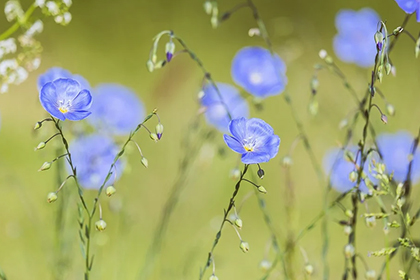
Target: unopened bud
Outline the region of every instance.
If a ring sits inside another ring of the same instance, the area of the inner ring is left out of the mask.
[[[106,223],[104,220],[101,219],[95,223],[95,226],[98,231],[102,231],[106,229],[107,224]]]
[[[234,180],[238,180],[241,174],[240,170],[237,168],[235,168],[231,170],[230,173],[230,178],[232,178]]]
[[[375,270],[367,270],[365,275],[367,280],[375,280],[376,278],[376,274]]]
[[[155,141],[156,143],[159,139],[157,135],[157,134],[152,132],[153,133],[149,133],[151,134],[149,135],[151,139]]]
[[[266,272],[271,268],[272,264],[270,261],[266,260],[262,260],[259,265],[259,268],[264,272]]]
[[[162,124],[160,123],[158,123],[155,128],[156,134],[159,140],[161,139],[163,132],[164,128]]]
[[[52,164],[52,162],[44,162],[44,163],[38,171],[44,171],[50,169],[50,168]]]
[[[249,246],[248,242],[242,241],[241,241],[240,245],[240,249],[245,253],[247,253],[249,250]]]
[[[393,105],[389,103],[386,104],[386,109],[387,113],[391,116],[394,116],[395,114],[395,109]]]
[[[249,28],[248,35],[249,37],[260,36],[261,34],[260,29],[258,28],[251,28],[250,30]]]
[[[345,235],[349,236],[351,234],[353,230],[352,231],[352,227],[347,225],[347,226],[344,227],[344,231]]]
[[[420,37],[419,37],[416,42],[415,49],[415,55],[417,59],[420,53]]]
[[[172,58],[175,51],[175,45],[172,41],[168,41],[170,42],[166,43],[165,47],[166,57],[168,62],[170,62]]]
[[[385,65],[385,71],[388,76],[390,74],[392,69],[392,65],[388,62],[386,62]]]
[[[285,156],[282,161],[283,166],[288,168],[289,167],[292,165],[293,161],[292,161],[291,157],[287,156]]]
[[[47,199],[48,203],[50,203],[55,202],[58,198],[57,194],[55,193],[57,192],[51,192],[47,195]]]
[[[143,165],[144,166],[147,168],[148,166],[148,162],[147,158],[143,157],[142,156],[141,162]]]
[[[377,72],[377,76],[378,80],[382,83],[383,75],[382,70],[383,66],[381,65],[380,65],[379,64]]]
[[[382,49],[382,48],[384,37],[382,33],[382,32],[377,31],[374,36],[375,41],[376,45],[378,51],[381,51]]]
[[[210,2],[212,1],[205,1],[204,5],[204,9],[206,13],[206,14],[211,15],[213,7],[212,3]]]
[[[263,178],[265,174],[264,170],[262,169],[258,169],[257,174],[260,179],[264,179]]]
[[[241,229],[243,224],[241,219],[237,217],[234,222],[235,225],[240,229]]]
[[[345,246],[344,253],[346,258],[350,258],[354,256],[355,254],[355,249],[353,245],[352,244],[348,244]]]
[[[218,280],[218,277],[214,274],[212,274],[209,278],[209,280]]]
[[[41,122],[37,122],[34,127],[34,130],[36,130],[42,127],[42,123]]]
[[[44,142],[40,142],[34,150],[36,151],[42,149],[46,146],[46,143]]]
[[[326,58],[328,54],[326,50],[322,49],[319,51],[319,56],[321,59],[325,59]]]
[[[396,195],[397,199],[401,198],[401,197],[403,193],[403,185],[404,187],[403,183],[399,183],[397,186],[396,191]]]
[[[147,68],[149,72],[153,72],[154,70],[154,62],[153,64],[152,60],[149,59],[146,64]]]
[[[111,186],[108,186],[106,190],[106,195],[109,197],[113,195],[116,191],[115,187]]]
[[[353,218],[354,214],[352,210],[348,209],[345,211],[345,215],[350,218]]]
[[[352,171],[349,175],[349,180],[352,182],[356,182],[356,181],[358,177],[357,173],[356,171]]]
[[[393,34],[396,35],[400,34],[404,29],[400,26],[398,27],[393,30]]]
[[[204,97],[205,93],[202,89],[200,92],[199,90],[197,97],[199,98],[197,99],[202,99]]]
[[[370,216],[372,217],[368,217],[364,220],[366,221],[366,225],[370,228],[372,228],[376,226],[376,217],[374,216]]]
[[[348,126],[348,120],[346,119],[342,119],[339,124],[338,126],[340,130],[343,129]]]
[[[318,101],[316,99],[312,99],[312,100],[309,104],[308,109],[311,115],[315,116],[318,112]]]
[[[211,19],[211,24],[213,28],[217,28],[219,23],[218,17],[216,16],[212,16]]]
[[[257,188],[260,193],[266,194],[267,193],[266,189],[262,186],[260,186]]]
[[[166,61],[167,60],[161,60],[157,62],[156,62],[154,66],[154,69],[159,69],[163,67],[164,65],[165,67]]]
[[[381,117],[381,121],[385,124],[387,124],[388,120],[386,115],[384,114],[382,114]]]
[[[319,81],[315,75],[311,80],[310,86],[312,94],[315,95],[319,86]]]
[[[313,266],[310,264],[306,264],[308,265],[305,265],[304,269],[307,275],[312,275],[314,270]]]

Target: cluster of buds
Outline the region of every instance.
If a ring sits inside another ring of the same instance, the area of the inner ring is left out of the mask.
[[[219,24],[219,17],[218,19],[219,13],[218,6],[216,1],[205,1],[204,6],[205,13],[211,16],[211,24],[213,28],[217,28]]]
[[[386,26],[384,22],[381,22],[381,28],[375,33],[374,38],[376,45],[378,55],[377,57],[377,61],[375,61],[376,65],[377,65],[375,74],[377,79],[382,83],[383,75],[384,70],[387,75],[391,74],[392,66],[389,59],[387,49],[386,47],[388,43],[388,34]],[[393,32],[393,36],[397,36],[404,30],[400,27],[397,27]],[[372,90],[371,94],[374,95],[374,91]]]
[[[153,72],[155,69],[159,69],[161,68],[171,61],[175,54],[175,43],[173,42],[174,36],[175,36],[173,32],[166,30],[168,31],[163,31],[161,32],[155,37],[154,42],[152,48],[150,52],[149,58],[146,64],[146,66],[149,72]],[[158,61],[157,51],[159,44],[159,42],[163,35],[167,35],[169,36],[169,40],[165,45],[165,55],[166,59],[160,60]]]
[[[69,10],[72,4],[72,0],[53,1],[37,0],[36,1],[36,6],[37,6],[42,9],[43,14],[54,17],[54,21],[59,24],[64,25],[64,26],[69,24],[72,18],[72,16]]]

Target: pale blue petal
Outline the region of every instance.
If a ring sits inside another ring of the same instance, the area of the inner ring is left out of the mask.
[[[81,91],[80,91],[74,99],[72,103],[72,106],[71,111],[73,111],[86,110],[90,108],[92,103],[92,97],[89,91],[85,89]]]
[[[229,126],[229,130],[233,136],[235,138],[241,141],[242,140],[246,137],[246,125],[247,121],[246,119],[242,117],[243,118],[234,119],[230,122]]]
[[[246,151],[241,143],[235,138],[231,136],[225,134],[223,137],[224,137],[224,140],[228,147],[232,149],[234,151],[241,154],[245,153]]]
[[[417,10],[419,5],[419,2],[416,0],[395,0],[399,7],[405,12],[409,14],[410,14]]]
[[[264,152],[246,152],[246,153],[242,155],[241,160],[244,164],[255,164],[259,163],[268,162],[271,158],[269,154]]]
[[[75,111],[66,113],[64,114],[67,119],[74,121],[76,121],[84,119],[90,115],[91,113],[92,112],[81,110],[77,111]]]

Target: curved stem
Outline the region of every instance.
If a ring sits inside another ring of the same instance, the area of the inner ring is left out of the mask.
[[[29,18],[35,10],[36,8],[35,3],[32,3],[32,4],[28,9],[24,15],[22,19],[16,20],[16,22],[8,29],[1,34],[0,35],[0,41],[4,40],[8,38],[16,32],[19,28],[21,26],[26,23]]]

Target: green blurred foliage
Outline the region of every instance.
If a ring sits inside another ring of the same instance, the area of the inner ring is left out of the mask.
[[[235,53],[245,45],[265,45],[261,38],[247,36],[248,31],[255,23],[249,10],[241,10],[215,30],[211,28],[210,19],[203,11],[202,1],[182,0],[139,1],[84,0],[74,2],[71,9],[73,20],[68,27],[59,26],[49,18],[45,20],[44,31],[39,38],[44,48],[41,68],[31,74],[26,82],[0,97],[1,128],[0,137],[0,264],[10,279],[81,279],[84,267],[79,247],[77,220],[77,199],[75,186],[69,183],[54,204],[46,203],[46,194],[58,187],[56,166],[46,173],[35,172],[44,162],[55,157],[54,144],[41,151],[33,152],[33,148],[53,132],[46,124],[38,134],[32,131],[33,124],[47,116],[38,102],[36,83],[37,76],[53,66],[60,66],[85,77],[93,86],[102,82],[117,82],[134,89],[150,111],[157,107],[165,129],[164,136],[157,145],[142,133],[136,138],[149,161],[149,169],[144,168],[135,149],[127,156],[130,169],[116,185],[117,193],[111,198],[103,198],[104,218],[109,226],[103,233],[95,233],[93,250],[95,257],[92,279],[136,279],[142,266],[156,226],[161,216],[162,208],[177,177],[179,163],[185,151],[181,145],[189,123],[197,117],[198,106],[196,100],[203,75],[187,55],[180,55],[158,72],[148,73],[145,66],[153,38],[160,30],[171,29],[184,39],[202,60],[216,81],[232,83],[229,66]],[[326,72],[320,73],[319,114],[313,118],[307,111],[310,94],[309,84],[315,63],[319,63],[318,52],[322,47],[332,54],[332,39],[335,33],[334,18],[337,11],[343,8],[359,9],[367,5],[375,9],[392,29],[401,24],[405,16],[393,0],[361,1],[326,0],[322,1],[295,0],[291,1],[260,0],[255,2],[266,24],[276,51],[287,62],[288,90],[308,133],[317,158],[321,162],[324,152],[344,139],[346,132],[338,130],[338,123],[356,106],[338,79]],[[217,134],[212,141],[205,142],[194,164],[168,227],[167,233],[150,279],[195,279],[204,264],[235,182],[227,177],[238,158],[224,146],[221,135]],[[278,157],[263,166],[266,175],[262,182],[268,192],[265,198],[283,249],[288,230],[296,233],[307,224],[321,211],[325,186],[320,186],[301,142],[294,151],[291,177],[295,198],[293,223],[286,223],[285,171],[279,163],[298,134],[290,110],[280,95],[266,100],[263,111],[252,110],[252,116],[262,118],[272,125],[282,141]],[[215,253],[216,269],[219,279],[258,279],[263,275],[258,266],[264,255],[270,237],[254,196],[243,205],[241,216],[244,224],[241,235],[251,245],[248,254],[241,253],[236,233],[227,226]],[[414,57],[414,46],[408,37],[402,37],[391,57],[397,69],[397,77],[387,76],[380,88],[398,112],[385,126],[374,112],[372,123],[379,131],[394,131],[405,128],[415,134],[419,125],[418,95],[420,69]],[[343,251],[347,238],[336,221],[344,218],[341,209],[333,209],[330,216],[330,245],[328,258],[331,269],[330,279],[340,279],[344,266]],[[368,229],[361,219],[357,229],[358,252],[367,259],[372,269],[379,269],[383,259],[366,257],[369,251],[378,250],[385,246],[381,222],[373,229]],[[321,249],[322,239],[319,225],[297,244],[306,250],[310,262],[315,268],[313,279],[322,279]],[[370,76],[370,71],[336,61],[360,96],[364,93]],[[65,231],[58,242],[56,234],[56,215],[62,206],[64,212],[62,221]],[[304,261],[297,247],[293,263],[297,274],[302,280]],[[220,11],[226,10],[241,1],[220,2]],[[407,29],[416,34],[420,26],[412,19]],[[238,200],[254,189],[249,185],[244,185]],[[0,17],[0,33],[10,25]],[[392,280],[397,278],[398,259],[392,270]],[[95,192],[86,191],[87,201],[93,201]],[[362,125],[356,128],[355,141],[362,134]],[[63,264],[57,265],[56,260],[60,254],[64,256]],[[271,279],[283,279],[280,273],[274,273]],[[225,149],[224,157],[217,154],[221,146]],[[418,201],[419,193],[416,189],[413,195],[414,201]],[[26,7],[32,2],[27,0],[22,3]],[[385,108],[378,97],[377,104]],[[391,233],[389,238],[398,236]],[[206,127],[202,119],[200,125]]]

